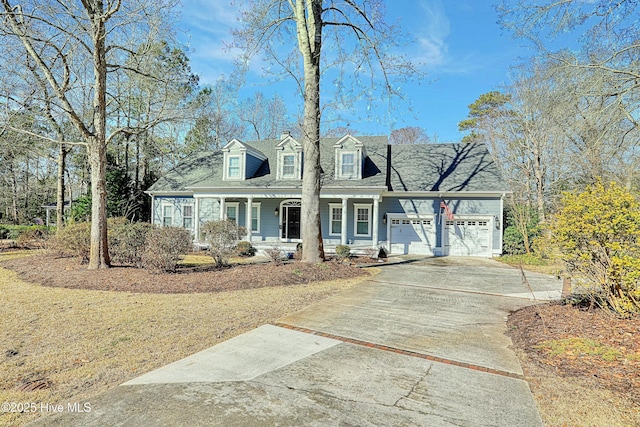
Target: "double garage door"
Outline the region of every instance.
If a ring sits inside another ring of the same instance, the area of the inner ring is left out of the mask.
[[[442,255],[491,257],[491,221],[487,219],[461,219],[446,220],[443,229],[443,246]],[[434,255],[436,251],[436,222],[434,217],[396,217],[390,219],[390,248],[392,254],[411,254]]]

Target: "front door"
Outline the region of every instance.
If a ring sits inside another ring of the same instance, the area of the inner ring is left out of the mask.
[[[287,240],[296,239],[300,239],[300,228],[301,208],[298,202],[297,206],[284,204],[282,207],[282,238]]]

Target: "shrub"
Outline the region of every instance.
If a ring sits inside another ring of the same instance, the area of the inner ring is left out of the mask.
[[[503,250],[505,254],[514,255],[520,255],[526,253],[526,249],[524,241],[524,237],[522,233],[514,226],[509,226],[504,229],[503,242]]]
[[[245,241],[242,241],[238,242],[235,248],[236,254],[241,257],[250,257],[254,256],[256,252],[256,248],[252,246],[251,242]]]
[[[91,218],[91,214],[92,204],[91,195],[84,195],[76,199],[71,206],[69,214],[69,218],[73,221],[80,222],[89,222]]]
[[[503,238],[503,249],[505,254],[530,254],[534,248],[532,246],[533,242],[541,235],[541,229],[538,214],[534,208],[524,203],[510,203],[507,207],[504,233]]]
[[[17,235],[17,243],[21,246],[27,246],[35,244],[40,245],[44,244],[44,241],[48,239],[50,231],[49,227],[45,226],[40,226],[37,225],[33,226],[25,226],[20,228]]]
[[[57,231],[56,235],[50,240],[49,245],[50,250],[59,256],[70,257],[76,257],[80,258],[82,263],[88,263],[90,251],[90,232],[91,224],[86,222],[74,223],[69,224]]]
[[[30,241],[37,240],[39,241],[46,240],[49,236],[51,228],[43,225],[14,225],[9,224],[5,225],[0,225],[0,239],[5,239],[16,240],[24,243]]]
[[[81,259],[82,263],[89,262],[90,246],[91,222],[71,222],[61,229],[57,231],[56,235],[51,238],[49,244],[49,249],[59,256],[68,257],[77,257]],[[124,218],[108,218],[107,225],[108,229],[109,251],[112,258],[115,258],[116,262],[123,262],[120,258],[120,241],[122,240],[123,228],[132,225]],[[140,254],[144,246],[140,245]]]
[[[366,249],[365,252],[366,256],[371,259],[375,259],[378,258],[379,250],[381,249],[377,248],[368,248],[370,249]]]
[[[638,285],[640,281],[640,204],[627,190],[613,183],[608,186],[598,183],[579,194],[565,193],[562,199],[562,208],[553,219],[550,227],[554,241],[558,244],[564,260],[569,270],[585,278],[589,285],[586,289],[596,303],[610,307],[620,315],[626,316],[640,312],[640,289]]]
[[[337,258],[341,261],[350,256],[351,250],[350,246],[346,245],[337,245],[335,251],[336,249],[336,254]]]
[[[209,246],[209,250],[210,254],[214,260],[216,266],[223,266],[228,264],[228,257],[232,254],[239,239],[246,234],[246,228],[237,226],[235,222],[227,220],[205,222],[201,229],[206,242]]]
[[[17,240],[20,233],[28,227],[29,226],[19,225],[9,225],[7,226],[6,226],[8,230],[8,234],[7,238],[13,240]]]
[[[181,256],[191,251],[192,245],[192,239],[191,234],[188,230],[178,227],[154,227],[147,233],[146,248],[142,254],[140,265],[144,268],[160,272],[169,271],[174,271]]]
[[[269,248],[265,250],[265,252],[273,264],[279,265],[285,258],[283,254],[283,252],[280,247],[276,246]]]
[[[303,252],[302,251],[303,246],[301,242],[298,242],[296,246],[296,250],[294,254],[293,253],[293,258],[296,260],[302,260],[302,256]]]
[[[108,236],[109,240],[109,251],[113,262],[121,264],[132,265],[141,268],[143,255],[147,244],[147,238],[149,234],[154,228],[153,224],[145,223],[131,223],[127,221],[126,222],[113,224],[109,226]]]

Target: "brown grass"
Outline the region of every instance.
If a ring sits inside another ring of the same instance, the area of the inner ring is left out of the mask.
[[[192,294],[151,294],[45,287],[23,281],[13,272],[0,267],[0,402],[45,402],[56,403],[91,402],[91,397],[141,374],[204,349],[263,324],[272,322],[311,303],[328,297],[370,277],[366,275],[351,279],[287,286],[276,286],[254,289]],[[41,415],[38,411],[30,414],[0,413],[0,425],[7,426],[21,425]],[[18,256],[4,253],[3,259]]]

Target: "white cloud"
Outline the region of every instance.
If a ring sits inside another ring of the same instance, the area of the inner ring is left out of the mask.
[[[419,3],[422,14],[416,35],[418,46],[418,50],[414,57],[416,62],[424,64],[424,68],[431,74],[450,74],[463,75],[477,72],[485,68],[488,58],[482,56],[476,51],[470,51],[459,43],[464,43],[464,37],[459,34],[453,34],[452,25],[443,0],[423,0]],[[463,2],[454,5],[449,8],[451,13],[459,13],[462,9],[465,14],[472,14],[477,5]]]
[[[423,12],[423,18],[421,24],[421,30],[416,34],[420,49],[415,60],[424,64],[428,69],[440,67],[446,64],[449,60],[447,38],[450,33],[450,22],[445,10],[442,0],[429,0],[420,2],[420,6]]]
[[[184,0],[182,4],[180,29],[185,32],[183,40],[189,47],[192,66],[195,72],[199,74],[202,82],[207,83],[215,81],[221,74],[231,72],[233,62],[241,52],[237,49],[231,49],[227,47],[232,40],[231,29],[238,25],[240,6],[228,0]]]

